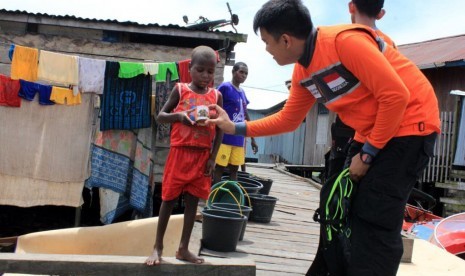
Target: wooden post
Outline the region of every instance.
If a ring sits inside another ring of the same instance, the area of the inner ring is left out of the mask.
[[[17,273],[36,274],[59,275],[87,275],[92,276],[103,275],[137,275],[141,276],[148,275],[194,275],[241,276],[256,275],[256,267],[254,260],[243,258],[205,258],[205,264],[194,264],[178,260],[172,257],[163,258],[162,264],[158,266],[147,266],[143,263],[147,257],[125,256],[95,255],[75,255],[53,254],[28,254],[0,253],[0,273]]]
[[[412,261],[413,252],[414,242],[414,238],[406,237],[402,237],[403,245],[403,254],[401,260],[402,263],[411,263]]]

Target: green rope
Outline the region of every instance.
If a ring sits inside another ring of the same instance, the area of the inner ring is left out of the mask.
[[[334,221],[335,220],[339,220],[338,228],[332,224],[328,224],[324,227],[327,233],[328,241],[332,241],[333,237],[333,231],[338,233],[343,226],[343,219],[346,214],[344,213],[343,202],[344,198],[348,198],[352,195],[353,187],[353,183],[349,177],[349,169],[344,169],[339,175],[335,181],[332,187],[329,195],[325,205],[325,219]],[[330,204],[334,195],[338,191],[340,196],[339,196],[336,204],[336,208],[334,214],[330,214]],[[343,186],[341,180],[346,177],[347,185]]]

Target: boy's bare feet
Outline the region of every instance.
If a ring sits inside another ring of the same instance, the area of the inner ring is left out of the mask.
[[[177,259],[191,262],[191,263],[200,264],[204,263],[204,259],[190,252],[189,250],[185,249],[178,249],[178,251],[176,253],[176,257]]]
[[[152,255],[147,258],[145,262],[145,264],[149,266],[158,265],[161,263],[162,257],[162,250],[156,249],[154,249]]]

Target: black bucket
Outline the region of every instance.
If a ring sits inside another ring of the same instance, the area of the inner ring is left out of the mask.
[[[205,209],[201,212],[203,216],[202,229],[202,245],[207,249],[222,252],[230,252],[235,251],[240,235],[246,217],[235,212],[218,209]]]
[[[238,176],[237,182],[241,185],[248,194],[253,194],[257,193],[263,188],[263,184],[258,181],[251,178],[243,177]],[[228,180],[230,179],[229,176],[224,176],[223,175],[222,180]]]
[[[240,206],[236,204],[229,203],[225,203],[217,202],[218,203],[213,203],[211,207],[213,209],[218,209],[232,211],[237,213],[241,213],[242,211],[242,215],[246,216],[246,217],[244,221],[242,229],[240,234],[239,241],[242,241],[244,237],[245,232],[248,218],[252,209],[251,207],[245,206]]]
[[[276,205],[277,198],[271,196],[259,194],[249,194],[253,210],[251,211],[249,219],[252,221],[265,223],[269,223],[271,220],[275,205]]]
[[[250,178],[257,181],[261,183],[263,186],[264,187],[257,192],[260,194],[269,195],[269,193],[271,189],[272,183],[273,185],[273,180],[271,179],[266,179],[259,177],[255,176]]]
[[[250,173],[241,171],[238,171],[237,173],[238,177],[246,177],[250,178],[252,175]]]
[[[237,176],[240,177],[248,177],[248,178],[252,177],[252,174],[247,172],[239,171],[237,171]],[[230,175],[230,174],[229,170],[224,170],[222,174],[222,176],[226,176],[229,177]]]

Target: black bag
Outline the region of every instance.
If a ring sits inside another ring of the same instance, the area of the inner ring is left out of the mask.
[[[350,239],[351,231],[349,217],[351,199],[354,193],[355,186],[349,177],[348,169],[346,169],[338,175],[334,175],[327,180],[320,191],[320,202],[319,207],[315,212],[313,219],[320,223],[320,238],[318,250],[312,265],[306,275],[317,276],[329,275],[334,276],[344,275],[347,269],[350,256]]]

